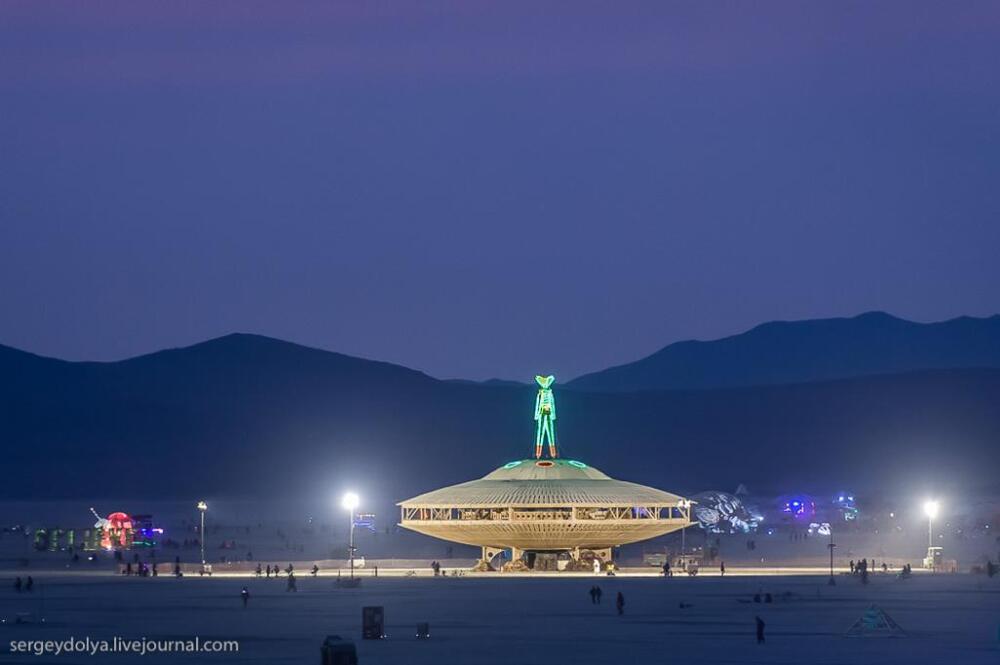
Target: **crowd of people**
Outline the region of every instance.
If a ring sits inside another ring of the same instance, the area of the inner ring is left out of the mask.
[[[27,576],[26,581],[22,581],[22,579],[19,575],[14,582],[14,587],[16,592],[19,593],[23,591],[29,592],[33,591],[34,584],[34,580],[31,576]]]

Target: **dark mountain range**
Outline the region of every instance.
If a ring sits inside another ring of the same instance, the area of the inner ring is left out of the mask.
[[[923,324],[903,320],[881,312],[872,312],[848,318],[765,323],[741,334],[712,341],[685,341],[672,344],[641,360],[579,377],[566,385],[575,389],[605,392],[669,389],[709,389],[820,381],[842,378],[930,369],[974,367],[1000,367],[1000,315],[984,318],[962,317],[939,323]]]
[[[496,378],[491,378],[482,381],[478,381],[465,379],[446,379],[449,381],[459,383],[499,387],[529,387],[535,384],[519,381]]]
[[[193,346],[111,363],[63,362],[0,346],[0,446],[4,461],[0,496],[42,499],[64,497],[209,498],[222,495],[267,498],[330,495],[352,486],[384,511],[395,501],[435,487],[480,476],[500,464],[528,454],[532,443],[534,389],[528,386],[480,385],[438,380],[398,366],[348,357],[253,335],[232,335]],[[1000,463],[1000,369],[961,369],[928,371],[804,384],[703,391],[657,391],[607,394],[559,389],[559,441],[565,455],[589,462],[614,476],[683,492],[748,484],[754,489],[830,491],[843,487],[875,491],[887,486],[922,491],[933,485],[993,483]]]

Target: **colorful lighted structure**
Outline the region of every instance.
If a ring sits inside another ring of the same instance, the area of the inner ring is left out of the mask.
[[[127,549],[131,547],[134,535],[134,530],[132,518],[124,512],[114,512],[103,518],[91,507],[91,512],[97,520],[94,526],[100,530],[100,544],[104,550]]]
[[[535,408],[536,434],[533,457],[511,461],[480,479],[439,489],[401,502],[401,526],[433,537],[481,547],[484,565],[506,551],[513,563],[535,560],[537,553],[547,557],[563,553],[589,571],[592,558],[610,561],[613,547],[662,535],[690,526],[691,503],[680,496],[642,485],[616,480],[580,461],[558,458],[555,442],[555,402],[551,390],[553,377],[535,377],[539,387]],[[547,443],[550,457],[542,459],[542,452]]]

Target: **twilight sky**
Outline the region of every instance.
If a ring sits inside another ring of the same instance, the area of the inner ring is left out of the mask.
[[[444,377],[527,379],[538,370],[563,378],[641,357],[674,340],[729,335],[766,320],[850,315],[877,308],[920,321],[1000,312],[1000,3],[992,2],[417,2],[57,2],[6,0],[0,4],[0,343],[69,359],[115,359],[237,331],[257,332],[341,352],[396,362]]]

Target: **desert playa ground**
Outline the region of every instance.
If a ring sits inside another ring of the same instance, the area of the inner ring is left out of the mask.
[[[609,663],[628,661],[637,663],[898,664],[961,662],[966,665],[1000,663],[1000,580],[972,574],[916,574],[910,579],[878,573],[864,586],[856,576],[840,575],[832,588],[824,575],[758,575],[679,577],[512,577],[366,577],[358,589],[337,588],[332,578],[299,576],[297,593],[288,591],[286,581],[243,576],[128,578],[107,573],[82,574],[37,572],[32,593],[13,591],[11,572],[5,572],[0,599],[1,662],[82,663],[178,662],[183,663],[315,663],[324,637],[333,633],[355,641],[361,663],[411,664],[436,663],[496,664]],[[238,640],[239,653],[129,654],[98,655],[9,653],[11,641],[70,639]],[[874,602],[906,632],[894,637],[849,637],[844,634]],[[376,641],[361,640],[362,606],[384,606],[387,638]],[[755,644],[754,616],[765,620],[766,644]],[[596,584],[604,590],[601,605],[592,604],[588,590]],[[417,622],[430,623],[430,639],[415,638]],[[625,613],[618,617],[614,598],[619,591],[625,596]],[[770,593],[775,602],[755,604],[753,595]],[[251,596],[245,609],[239,594],[245,585]]]

